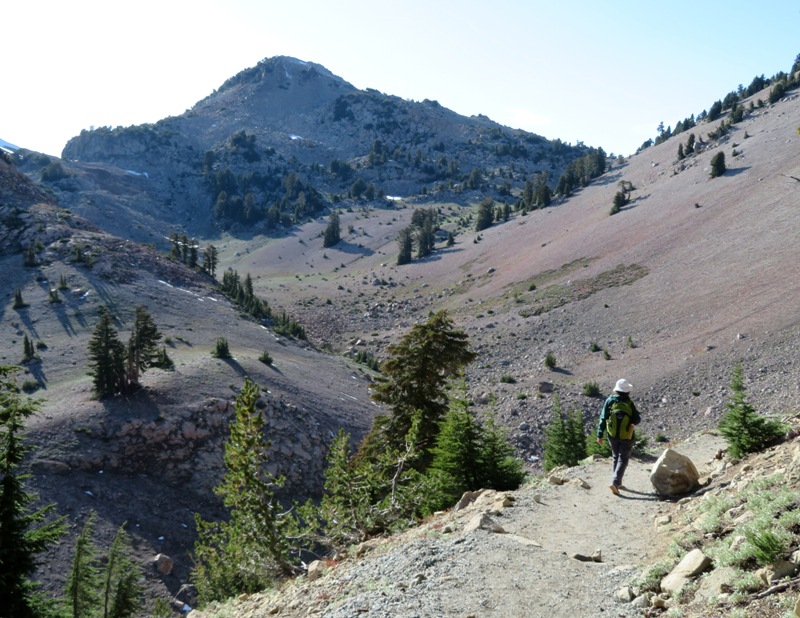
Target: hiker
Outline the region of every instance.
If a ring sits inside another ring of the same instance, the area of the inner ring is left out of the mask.
[[[622,485],[623,477],[628,464],[635,441],[634,436],[635,425],[640,423],[640,415],[629,395],[633,387],[624,377],[616,382],[613,393],[607,398],[604,404],[597,431],[597,444],[601,444],[607,434],[613,457],[612,462],[612,478],[610,489],[615,495],[619,495],[619,489]]]

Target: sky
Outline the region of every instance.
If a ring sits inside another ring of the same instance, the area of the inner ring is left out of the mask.
[[[318,63],[358,88],[370,88],[413,101],[432,99],[462,115],[484,114],[496,122],[554,139],[604,148],[607,153],[630,155],[647,139],[656,136],[659,122],[671,127],[758,76],[789,70],[800,51],[800,3],[796,0],[728,1],[580,0],[405,0],[396,3],[377,0],[146,0],[127,2],[101,0],[10,1],[3,7],[0,37],[4,51],[0,67],[0,140],[58,157],[68,139],[91,127],[138,125],[181,114],[222,85],[225,80],[265,58],[282,55]]]

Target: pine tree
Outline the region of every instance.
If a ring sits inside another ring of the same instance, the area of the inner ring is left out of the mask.
[[[568,414],[564,414],[557,392],[553,397],[553,406],[550,422],[545,431],[544,454],[543,468],[546,472],[558,466],[574,466],[587,456],[587,449],[582,412],[578,410]]]
[[[327,248],[335,245],[340,242],[341,238],[340,231],[340,218],[337,210],[333,210],[330,214],[328,224],[324,232],[323,247]]]
[[[204,271],[213,277],[215,276],[217,264],[218,264],[218,249],[213,245],[209,245],[204,253],[203,268]]]
[[[436,439],[435,446],[431,449],[433,457],[430,468],[432,472],[441,474],[444,486],[443,491],[446,502],[438,507],[442,508],[458,499],[465,491],[481,489],[482,485],[484,463],[481,450],[481,434],[479,425],[470,413],[467,400],[459,397],[450,399],[449,409],[443,416]]]
[[[189,240],[187,234],[182,234],[180,241],[180,259],[184,264],[188,264],[189,248]]]
[[[196,238],[192,238],[190,242],[189,253],[189,257],[188,264],[190,268],[196,268],[198,261],[198,242]]]
[[[94,393],[99,398],[109,397],[123,391],[125,376],[125,347],[119,339],[116,331],[111,323],[111,317],[107,309],[103,307],[100,312],[100,317],[88,346],[88,358],[94,385]]]
[[[568,441],[569,437],[566,420],[563,413],[560,403],[560,399],[557,393],[553,393],[553,398],[551,416],[550,421],[545,431],[543,466],[544,470],[548,471],[558,466],[565,465],[569,458],[568,451],[569,453]]]
[[[421,259],[429,255],[433,251],[435,244],[435,235],[430,221],[426,221],[417,231],[417,257]]]
[[[18,310],[23,308],[28,307],[28,304],[24,302],[21,290],[17,289],[14,295],[14,300],[12,308],[15,310]]]
[[[231,357],[230,352],[228,341],[224,338],[221,337],[216,340],[215,347],[211,354],[215,358],[226,359]]]
[[[398,235],[398,239],[399,251],[397,261],[398,266],[410,263],[412,258],[413,242],[412,232],[410,227],[403,228]]]
[[[479,232],[491,226],[494,220],[494,202],[492,198],[486,197],[479,205],[476,220],[475,231]]]
[[[694,153],[695,148],[695,144],[696,138],[694,133],[691,133],[687,139],[685,151],[687,155]]]
[[[508,440],[505,431],[496,421],[495,416],[491,415],[483,422],[481,452],[483,464],[482,471],[483,480],[482,485],[500,491],[517,489],[525,478],[523,463],[515,453],[514,448]]]
[[[427,449],[433,447],[432,441],[438,431],[439,420],[447,409],[448,398],[445,386],[448,379],[456,375],[477,357],[470,347],[467,334],[456,328],[446,311],[440,311],[429,318],[427,322],[415,326],[396,344],[388,347],[389,358],[381,366],[383,376],[377,377],[372,399],[390,405],[392,412],[385,429],[385,439],[392,448],[403,449],[405,437],[410,430],[413,413],[418,410],[422,416],[420,423],[420,436]]]
[[[159,354],[158,343],[162,336],[158,330],[152,317],[143,306],[136,307],[133,329],[129,338],[127,353],[126,373],[125,377],[126,383],[126,392],[130,392],[138,388],[140,375],[145,372],[147,368],[155,365]]]
[[[34,499],[34,495],[26,491],[23,482],[27,478],[19,473],[19,468],[28,450],[22,443],[21,436],[25,419],[38,410],[39,404],[33,400],[22,401],[15,379],[16,367],[0,367],[0,566],[0,611],[4,615],[19,618],[32,618],[37,615],[34,608],[40,602],[31,579],[37,565],[37,557],[60,538],[64,531],[64,518],[51,519],[52,504],[31,512],[29,508]]]
[[[24,253],[23,262],[25,267],[34,267],[38,265],[37,253],[36,242],[30,242]]]
[[[35,348],[32,342],[25,333],[23,340],[23,354],[22,363],[26,363],[31,361],[35,359]]]
[[[375,532],[380,530],[380,512],[377,500],[383,482],[372,462],[351,458],[350,436],[341,428],[330,445],[325,473],[324,494],[318,505],[309,502],[300,509],[300,516],[316,531],[317,541],[328,547],[336,549],[354,545],[367,539]]]
[[[724,153],[720,151],[712,157],[710,162],[711,168],[710,177],[715,178],[720,176],[724,174],[726,170],[726,166]]]
[[[98,591],[100,587],[100,575],[97,565],[97,551],[92,539],[94,531],[95,516],[93,512],[87,519],[76,541],[72,566],[67,578],[66,593],[66,599],[71,618],[92,618],[100,601],[100,597]]]
[[[266,471],[268,442],[264,438],[264,418],[256,404],[259,398],[259,387],[246,378],[245,383],[235,405],[235,416],[230,425],[230,435],[225,447],[225,475],[223,481],[214,489],[230,512],[230,520],[222,522],[208,522],[196,515],[198,538],[194,549],[195,567],[192,576],[202,603],[243,593],[250,593],[262,590],[277,576],[294,573],[294,568],[290,560],[287,532],[290,521],[287,514],[279,511],[280,506],[274,498],[273,489],[281,486],[283,481],[272,476]]]
[[[770,444],[782,438],[785,434],[785,428],[777,419],[769,419],[758,414],[753,406],[747,401],[741,364],[736,364],[733,370],[730,384],[731,394],[726,404],[727,410],[720,421],[719,428],[728,445],[728,454],[732,457],[739,458],[747,454],[761,450]]]
[[[142,575],[141,568],[129,557],[130,549],[130,538],[125,531],[124,524],[118,528],[110,548],[103,578],[102,599],[103,618],[126,618],[135,615],[140,608],[140,603],[142,591],[139,581]]]
[[[172,244],[170,257],[176,260],[180,260],[182,254],[180,244],[180,238],[177,233],[173,233],[170,238]]]

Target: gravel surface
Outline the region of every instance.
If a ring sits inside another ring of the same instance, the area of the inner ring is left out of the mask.
[[[370,542],[362,558],[345,560],[327,569],[322,577],[312,582],[300,577],[281,591],[247,596],[223,609],[193,613],[190,618],[235,616],[258,618],[274,615],[296,617],[312,615],[333,618],[364,616],[404,618],[446,616],[582,617],[641,616],[631,605],[618,602],[614,594],[647,566],[660,560],[668,539],[655,532],[654,520],[671,512],[675,504],[657,499],[648,478],[655,457],[632,460],[619,498],[608,490],[610,465],[607,459],[556,472],[567,481],[562,486],[543,483],[527,486],[511,494],[490,492],[465,510],[438,515],[414,529],[387,539]],[[725,443],[717,436],[706,432],[673,447],[693,460],[703,478],[717,467],[714,455]],[[483,528],[465,531],[471,521],[485,512],[505,532],[496,532]],[[512,505],[500,509],[495,502],[508,494],[514,499]],[[600,558],[596,561],[575,559],[575,555]]]

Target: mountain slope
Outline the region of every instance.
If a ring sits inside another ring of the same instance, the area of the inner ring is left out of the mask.
[[[341,145],[353,167],[368,154],[386,100],[400,123],[380,130],[401,131],[417,116],[440,117],[448,129],[426,138],[423,162],[434,160],[438,139],[463,146],[465,162],[476,161],[486,170],[498,168],[499,144],[517,134],[479,118],[453,125],[446,111],[429,102],[411,105],[371,92],[357,92],[318,69],[302,86],[281,82],[277,60],[222,88],[218,95],[198,104],[198,111],[148,127],[97,131],[73,143],[102,161],[60,162],[66,174],[37,187],[9,168],[0,186],[5,202],[1,271],[5,295],[0,334],[9,344],[0,354],[2,363],[18,363],[25,333],[46,346],[23,379],[40,381],[47,403],[31,428],[31,440],[42,448],[35,458],[36,483],[44,500],[53,500],[79,524],[91,509],[101,511],[101,539],[126,520],[131,523],[143,563],[161,550],[177,557],[174,577],[149,576],[152,589],[176,593],[188,574],[192,513],[221,514],[209,490],[220,474],[221,447],[229,404],[247,374],[271,391],[263,398],[273,432],[274,470],[290,476],[292,497],[318,492],[326,444],[339,425],[361,436],[378,408],[369,402],[369,374],[339,355],[361,349],[383,359],[387,346],[433,310],[448,309],[480,355],[466,377],[476,413],[496,413],[524,458],[540,457],[554,387],[566,409],[583,409],[588,430],[594,425],[602,401],[583,395],[583,385],[594,381],[605,394],[620,376],[631,380],[646,434],[674,438],[716,423],[723,410],[725,386],[734,363],[741,360],[753,401],[761,412],[784,414],[800,405],[795,369],[800,335],[797,202],[799,104],[796,97],[756,110],[718,142],[707,137],[719,122],[696,127],[707,148],[679,163],[676,154],[684,133],[613,166],[602,178],[552,207],[510,217],[477,234],[469,217],[484,195],[498,196],[493,186],[458,192],[449,190],[400,200],[342,201],[342,242],[323,249],[324,210],[278,234],[258,234],[260,228],[212,229],[203,149],[215,150],[213,165],[236,163],[238,175],[266,165],[282,180],[292,173],[282,168],[295,156],[309,186],[316,186],[310,160],[330,161],[337,144],[306,144],[302,127],[314,127],[313,114],[267,130],[249,124],[261,160],[247,161],[249,140],[230,140],[231,132],[246,126],[235,119],[268,94],[285,105],[294,91],[306,96],[326,82],[317,132],[354,143],[364,152]],[[92,401],[86,369],[86,346],[100,305],[111,305],[124,338],[135,306],[144,303],[170,341],[176,372],[148,371],[142,391],[132,400]],[[245,318],[213,289],[210,279],[131,241],[145,239],[166,248],[169,233],[191,231],[220,248],[221,267],[252,273],[256,291],[274,307],[300,319],[310,334],[310,344],[275,337],[261,325]],[[440,240],[433,255],[397,267],[397,232],[410,223],[415,208],[441,208],[444,228],[455,233],[454,247]],[[427,172],[416,169],[412,163],[361,168],[365,178],[407,180],[418,187]],[[55,549],[45,578],[54,589],[62,583],[70,546]],[[631,204],[612,217],[608,212],[620,180],[634,184]],[[34,178],[56,161],[25,151],[19,166]],[[210,358],[210,350],[219,335],[228,338],[235,358],[227,363]],[[62,304],[50,305],[47,293],[62,274],[70,281]],[[720,178],[709,179],[709,159],[722,150],[730,170]],[[39,241],[38,267],[23,267],[22,250]],[[513,177],[515,198],[522,180],[541,167],[531,160]],[[345,190],[348,184],[325,173],[319,182],[327,191]],[[17,287],[31,306],[18,312],[10,307]],[[348,112],[367,123],[351,139]],[[557,369],[548,371],[542,362],[548,351],[557,357]],[[340,120],[332,120],[341,92],[347,105]],[[274,369],[257,361],[265,349],[276,359]],[[484,132],[498,143],[474,141]],[[212,127],[210,109],[224,126]]]
[[[341,228],[354,227],[340,246],[323,250],[319,236],[325,222],[309,223],[297,237],[278,241],[227,244],[226,261],[239,269],[260,273],[258,288],[277,302],[295,307],[315,337],[343,350],[350,340],[361,339],[376,356],[419,314],[446,307],[467,330],[481,357],[469,373],[471,392],[476,401],[494,401],[526,455],[540,455],[541,432],[549,415],[549,401],[534,396],[541,380],[554,383],[569,407],[581,407],[590,419],[597,414],[598,401],[581,395],[583,384],[596,381],[604,392],[621,375],[632,381],[650,414],[645,422],[648,433],[681,432],[715,423],[722,411],[720,394],[735,361],[742,360],[764,412],[781,413],[800,403],[800,396],[792,375],[800,319],[793,300],[800,287],[800,272],[796,269],[800,216],[795,205],[800,185],[789,176],[800,176],[796,128],[800,122],[797,98],[757,110],[719,142],[706,138],[718,123],[701,125],[694,131],[708,144],[705,150],[679,163],[675,154],[687,133],[645,150],[565,202],[518,217],[477,234],[457,224],[462,212],[456,205],[431,202],[451,218],[444,226],[457,232],[456,245],[407,266],[395,266],[395,232],[409,222],[414,202],[398,205],[397,210],[342,213]],[[633,201],[616,216],[608,213],[621,180],[634,184]],[[720,178],[709,178],[709,161],[718,152],[725,152],[729,171]],[[556,355],[559,371],[546,371],[542,361],[548,351]],[[504,374],[516,379],[516,384],[500,381]],[[591,352],[593,343],[609,353]]]
[[[359,191],[391,196],[460,191],[465,187],[519,187],[538,172],[546,172],[556,179],[567,163],[590,150],[502,126],[483,116],[465,118],[432,101],[414,102],[370,90],[360,91],[319,65],[285,57],[269,58],[229,79],[222,87],[180,116],[168,118],[151,125],[86,130],[68,142],[61,156],[70,179],[53,185],[64,205],[93,219],[99,206],[108,211],[106,180],[91,172],[99,166],[117,169],[117,177],[133,173],[141,182],[128,188],[124,202],[135,202],[148,215],[160,208],[160,221],[152,217],[144,229],[132,228],[127,235],[141,241],[159,242],[175,228],[193,235],[213,235],[220,227],[242,234],[281,230],[320,214],[328,206],[341,202],[361,183]],[[28,158],[23,166],[32,175],[46,162]],[[136,221],[136,208],[126,213],[126,222]],[[118,223],[112,230],[123,235],[124,227]]]

